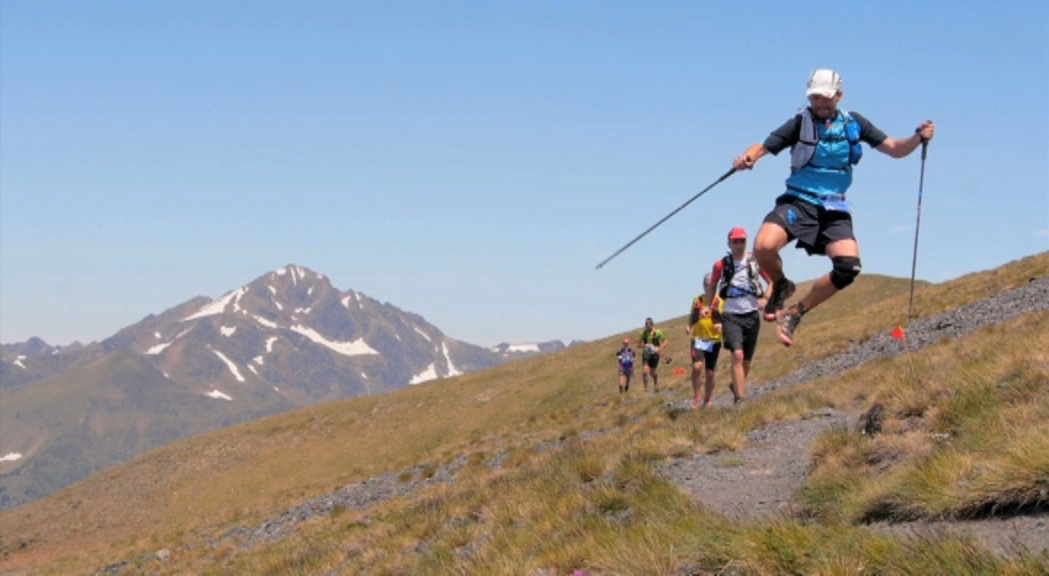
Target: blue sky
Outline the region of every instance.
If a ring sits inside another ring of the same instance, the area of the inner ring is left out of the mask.
[[[11,343],[36,335],[55,345],[101,339],[134,322],[199,295],[215,298],[290,262],[326,274],[338,289],[358,291],[423,316],[450,336],[481,345],[555,339],[592,339],[639,328],[646,315],[660,320],[685,314],[704,272],[724,253],[727,229],[743,225],[752,235],[784,186],[789,154],[764,158],[753,172],[735,174],[601,269],[595,265],[724,173],[737,153],[765,136],[804,104],[804,82],[813,67],[836,67],[844,78],[843,108],[861,112],[892,137],[905,137],[926,117],[938,122],[926,165],[917,276],[937,283],[1049,249],[1049,17],[1045,3],[882,2],[861,4],[762,2],[116,2],[0,1],[0,341]],[[865,272],[910,277],[921,158],[895,160],[867,149],[850,193]],[[830,268],[826,258],[809,258],[790,247],[783,254],[788,275],[810,280]]]

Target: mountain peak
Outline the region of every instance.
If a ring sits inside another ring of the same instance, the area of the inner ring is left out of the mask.
[[[40,339],[0,348],[0,380],[5,393],[36,387],[31,396],[53,406],[76,407],[78,417],[63,418],[59,426],[46,420],[22,427],[18,435],[5,439],[4,450],[26,455],[18,460],[21,482],[0,491],[0,509],[28,501],[167,440],[314,403],[383,392],[463,374],[544,351],[545,343],[518,344],[511,353],[501,354],[449,337],[421,316],[350,290],[342,291],[332,286],[328,277],[302,266],[288,263],[216,298],[197,297],[126,327],[100,344],[57,354]],[[107,431],[84,442],[82,452],[94,455],[67,464],[65,437],[81,437],[84,421],[97,422]],[[117,421],[149,422],[148,431],[124,428]]]
[[[289,275],[293,283],[296,284],[300,281],[306,282],[312,280],[330,283],[324,275],[302,266],[294,264],[289,264],[275,270],[271,273],[280,276]]]

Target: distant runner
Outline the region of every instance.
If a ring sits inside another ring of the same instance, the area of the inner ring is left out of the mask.
[[[623,340],[622,346],[617,353],[616,356],[618,362],[619,384],[619,390],[620,394],[629,392],[629,387],[633,372],[634,363],[636,356],[635,352],[630,346],[630,339],[628,338]]]
[[[704,293],[693,298],[688,325],[685,330],[690,336],[690,350],[692,362],[691,382],[694,396],[692,408],[710,407],[715,381],[715,371],[720,350],[722,346],[722,327],[719,308],[720,300],[715,296],[716,301],[710,309],[714,310],[713,315],[708,311],[705,294],[711,284],[711,274],[707,273],[703,279]],[[701,383],[704,383],[704,393],[701,400]]]
[[[750,145],[732,164],[736,170],[751,169],[760,158],[769,153],[774,155],[791,146],[791,174],[786,181],[786,191],[777,198],[775,207],[766,217],[756,236],[754,252],[760,267],[773,280],[773,292],[763,309],[765,321],[777,321],[777,337],[786,347],[793,344],[795,332],[804,314],[852,283],[861,270],[860,254],[853,230],[850,205],[844,197],[852,181],[852,169],[862,155],[862,142],[892,158],[904,158],[918,148],[922,141],[933,139],[935,127],[931,120],[923,121],[911,136],[899,140],[890,138],[859,113],[841,111],[837,107],[843,95],[841,77],[835,70],[817,69],[810,74],[806,94],[810,105],[770,134],[763,143]],[[832,270],[818,279],[805,297],[787,310],[783,310],[786,300],[795,292],[795,285],[784,275],[779,251],[796,238],[796,248],[806,250],[808,254],[825,254],[831,259]]]
[[[638,338],[639,347],[642,348],[643,376],[644,391],[648,392],[648,382],[650,374],[653,382],[653,392],[658,392],[658,376],[657,371],[660,359],[660,352],[666,344],[666,338],[662,330],[655,328],[652,318],[646,318],[644,330],[640,334]]]

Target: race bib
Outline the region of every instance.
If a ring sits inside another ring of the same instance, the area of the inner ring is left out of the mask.
[[[820,203],[827,211],[835,211],[851,213],[851,206],[844,195],[829,195],[825,196],[820,196]]]
[[[704,352],[712,352],[714,347],[714,343],[710,341],[697,338],[693,340],[693,347],[697,350]]]

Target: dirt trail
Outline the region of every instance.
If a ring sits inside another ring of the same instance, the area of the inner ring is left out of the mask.
[[[830,409],[818,411],[799,421],[781,422],[749,433],[744,448],[732,453],[693,456],[677,460],[662,470],[663,474],[708,508],[735,518],[751,518],[791,513],[792,496],[803,484],[807,474],[811,444],[818,435],[831,426],[846,426],[852,429],[860,417],[860,413],[842,413]],[[1049,308],[1049,277],[1035,278],[1022,287],[934,316],[922,318],[911,323],[907,329],[908,346],[912,352],[944,338],[958,338],[983,327],[1009,321],[1023,314]],[[1049,510],[1033,514],[968,521],[918,522],[872,525],[873,529],[912,535],[945,531],[970,534],[1000,553],[1008,553],[1018,546],[1036,552],[1049,550]],[[853,345],[843,353],[806,364],[785,377],[751,387],[750,396],[838,373],[878,358],[900,354],[904,351],[903,343],[892,338],[886,333]]]

